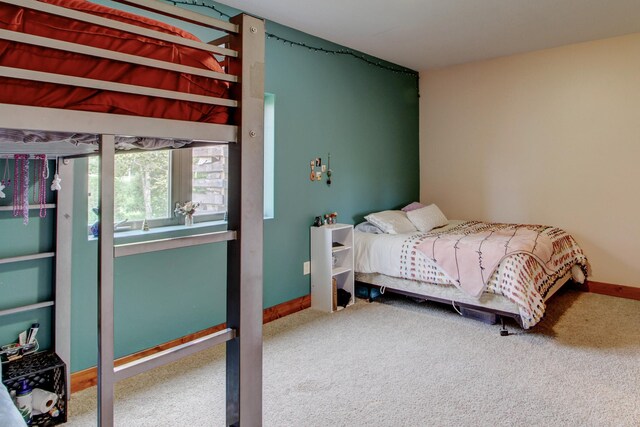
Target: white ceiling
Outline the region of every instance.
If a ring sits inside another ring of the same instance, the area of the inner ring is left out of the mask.
[[[640,0],[373,0],[221,0],[222,3],[374,56],[418,71],[495,57],[622,35],[640,31]]]

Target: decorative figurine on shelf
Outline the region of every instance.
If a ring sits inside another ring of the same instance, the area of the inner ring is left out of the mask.
[[[325,224],[331,225],[332,224],[336,224],[337,212],[331,212],[333,213],[325,214],[324,216],[325,220]]]
[[[196,208],[200,206],[201,203],[190,201],[183,204],[185,205],[176,204],[176,207],[174,211],[176,214],[180,214],[185,216],[185,226],[189,226],[193,225],[193,215],[195,214]]]
[[[317,227],[324,226],[322,225],[327,225],[336,224],[337,212],[331,212],[333,213],[328,213],[320,216],[316,216],[312,225],[312,226]]]

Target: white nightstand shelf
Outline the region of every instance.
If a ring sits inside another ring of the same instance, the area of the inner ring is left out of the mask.
[[[340,268],[336,268],[332,269],[332,276],[336,276],[342,274],[347,273],[352,271],[352,269],[350,268],[338,267]]]
[[[349,305],[355,301],[353,264],[353,226],[346,224],[334,224],[318,227],[311,227],[311,304],[312,308],[328,312],[336,311],[342,308],[337,306],[337,289],[343,289],[351,295]]]

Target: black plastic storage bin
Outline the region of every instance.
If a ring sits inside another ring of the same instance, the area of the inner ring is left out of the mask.
[[[31,426],[51,426],[67,422],[66,366],[57,354],[50,352],[42,352],[25,356],[18,360],[4,364],[2,371],[2,381],[9,390],[19,390],[21,380],[27,379],[29,384],[33,388],[38,388],[52,392],[58,395],[58,401],[56,405],[60,413],[57,417],[52,417],[49,413],[44,414],[34,415],[32,418]]]

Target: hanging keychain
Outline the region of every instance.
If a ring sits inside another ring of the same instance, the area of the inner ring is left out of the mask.
[[[8,179],[9,173],[9,158],[7,157],[5,162],[5,166],[2,179],[0,182],[0,198],[5,198],[6,196],[3,190],[7,187],[11,185],[11,179]]]

